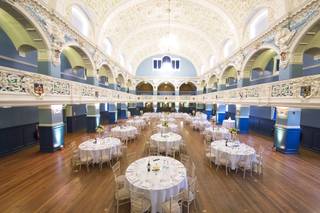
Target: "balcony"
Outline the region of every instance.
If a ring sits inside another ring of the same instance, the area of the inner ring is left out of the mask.
[[[153,95],[153,91],[141,91],[137,90],[136,93],[136,95]]]
[[[175,92],[173,91],[159,91],[158,90],[157,95],[162,96],[170,96],[175,95]]]
[[[197,91],[179,91],[179,95],[197,95]]]

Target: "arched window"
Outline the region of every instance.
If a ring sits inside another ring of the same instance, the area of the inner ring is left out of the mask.
[[[91,25],[88,17],[84,11],[79,6],[75,5],[74,4],[71,8],[71,14],[72,14],[71,18],[71,22],[74,27],[82,34],[85,36],[89,36],[91,31]]]
[[[235,49],[235,44],[233,40],[229,39],[225,42],[223,49],[223,54],[225,58],[229,57]]]
[[[125,64],[125,60],[124,57],[122,53],[120,53],[119,56],[119,61],[122,66],[126,65]]]
[[[210,63],[210,68],[213,68],[216,62],[216,59],[214,55],[213,54],[210,58],[209,65]]]
[[[205,65],[202,65],[201,68],[200,74],[203,74],[205,71]]]
[[[110,56],[112,52],[112,47],[113,49],[111,42],[109,38],[105,38],[103,42],[103,47],[105,51],[105,53],[106,53]]]
[[[249,38],[252,39],[259,35],[260,34],[267,29],[268,25],[268,11],[266,8],[257,12],[250,21],[249,24]]]

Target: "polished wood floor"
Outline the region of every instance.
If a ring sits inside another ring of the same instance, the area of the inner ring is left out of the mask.
[[[199,193],[198,202],[200,207],[199,212],[273,212],[320,212],[320,155],[304,150],[298,155],[285,155],[272,151],[272,138],[263,137],[255,134],[241,135],[241,140],[256,147],[261,145],[265,147],[265,163],[263,176],[256,175],[243,179],[241,174],[231,174],[227,177],[223,169],[216,171],[208,166],[203,156],[203,150],[202,139],[199,133],[180,122],[182,134],[187,144],[188,151],[196,165],[199,182]],[[97,167],[91,169],[89,173],[84,169],[77,173],[72,172],[70,165],[71,150],[68,145],[73,141],[79,143],[95,135],[84,133],[68,134],[65,140],[66,145],[64,149],[55,153],[47,154],[40,153],[37,146],[0,159],[0,212],[60,212],[113,212],[113,196],[114,184],[111,169],[106,167],[101,172]],[[129,152],[136,151],[141,157],[143,150],[143,144],[144,136],[148,137],[151,133],[150,128],[143,131],[143,135],[134,143],[129,145]],[[121,207],[120,212],[129,212],[129,205]]]

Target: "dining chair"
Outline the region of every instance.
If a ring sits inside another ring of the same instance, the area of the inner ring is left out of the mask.
[[[120,183],[115,182],[115,193],[114,197],[116,202],[116,212],[118,213],[119,211],[119,206],[124,205],[130,203],[130,192],[128,188],[119,184]]]
[[[175,154],[176,152],[174,144],[166,143],[166,148],[165,155],[170,157],[175,158]]]
[[[121,166],[120,161],[118,161],[110,168],[112,168],[113,176],[114,174],[114,179],[117,184],[121,186],[123,186],[125,182],[125,175],[122,175],[121,172]]]
[[[80,171],[82,167],[82,165],[86,165],[88,173],[89,171],[89,167],[93,162],[93,158],[90,152],[89,151],[85,151],[83,155],[81,156],[80,157]]]
[[[217,160],[215,161],[217,165],[216,170],[217,171],[220,167],[221,165],[225,166],[226,175],[228,175],[228,168],[230,164],[230,162],[227,154],[223,152],[219,152],[218,156],[216,156],[217,158]]]
[[[101,150],[100,153],[100,170],[102,170],[102,167],[104,163],[110,164],[108,165],[111,167],[112,167],[111,162],[111,150],[109,149],[105,149],[107,150]]]
[[[170,199],[170,200],[165,202],[161,204],[162,212],[165,213],[182,213],[182,203],[186,192],[185,193],[185,189],[174,196],[173,195]]]
[[[190,211],[190,204],[191,206],[194,202],[195,212],[198,212],[197,199],[197,178],[195,177],[189,181],[188,184],[188,188],[185,192],[182,204],[187,207],[187,212],[189,213]]]
[[[158,142],[150,142],[149,151],[149,156],[158,156],[160,154],[159,149],[159,147]]]
[[[80,168],[81,164],[79,152],[75,153],[73,153],[71,160],[71,167],[74,172],[78,172]]]
[[[130,211],[132,213],[141,213],[150,212],[151,210],[151,203],[149,199],[145,198],[143,192],[133,191],[134,190],[130,191],[130,202],[131,206]]]
[[[190,156],[185,154],[181,154],[180,156],[180,160],[181,162],[184,166],[188,167],[190,162]]]
[[[264,153],[263,155],[264,151],[262,150],[260,150],[260,153],[256,155],[256,159],[253,160],[253,167],[256,168],[257,171],[259,175],[263,174],[263,157]]]
[[[243,171],[243,178],[245,178],[246,171],[249,170],[250,170],[251,174],[252,177],[253,165],[252,157],[250,154],[249,156],[245,156],[245,159],[238,162],[238,167],[236,169],[236,175],[238,170],[239,169]]]
[[[188,181],[192,181],[195,177],[196,179],[196,167],[194,162],[192,161],[191,160],[191,164],[190,168],[191,167],[187,172]]]
[[[137,156],[136,152],[130,152],[129,154],[128,152],[126,158],[127,162],[127,166],[128,166],[133,162],[135,161]]]
[[[212,163],[214,162],[216,157],[211,146],[211,144],[206,144],[205,147],[205,156],[208,163],[210,167],[212,167]]]

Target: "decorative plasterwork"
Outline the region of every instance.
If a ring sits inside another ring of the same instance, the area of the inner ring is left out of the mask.
[[[211,104],[216,103],[241,104],[252,105],[281,106],[303,108],[319,108],[320,104],[320,75],[309,76],[259,85],[216,92],[202,95],[188,96],[160,96],[154,95],[144,96],[140,96],[119,91],[117,91],[61,79],[55,78],[48,76],[6,68],[0,68],[0,106],[14,106],[68,104],[85,103],[83,104],[114,102],[128,103],[145,102],[184,102],[207,103]],[[179,85],[175,81],[176,88],[177,90]],[[156,87],[159,82],[154,82]]]

